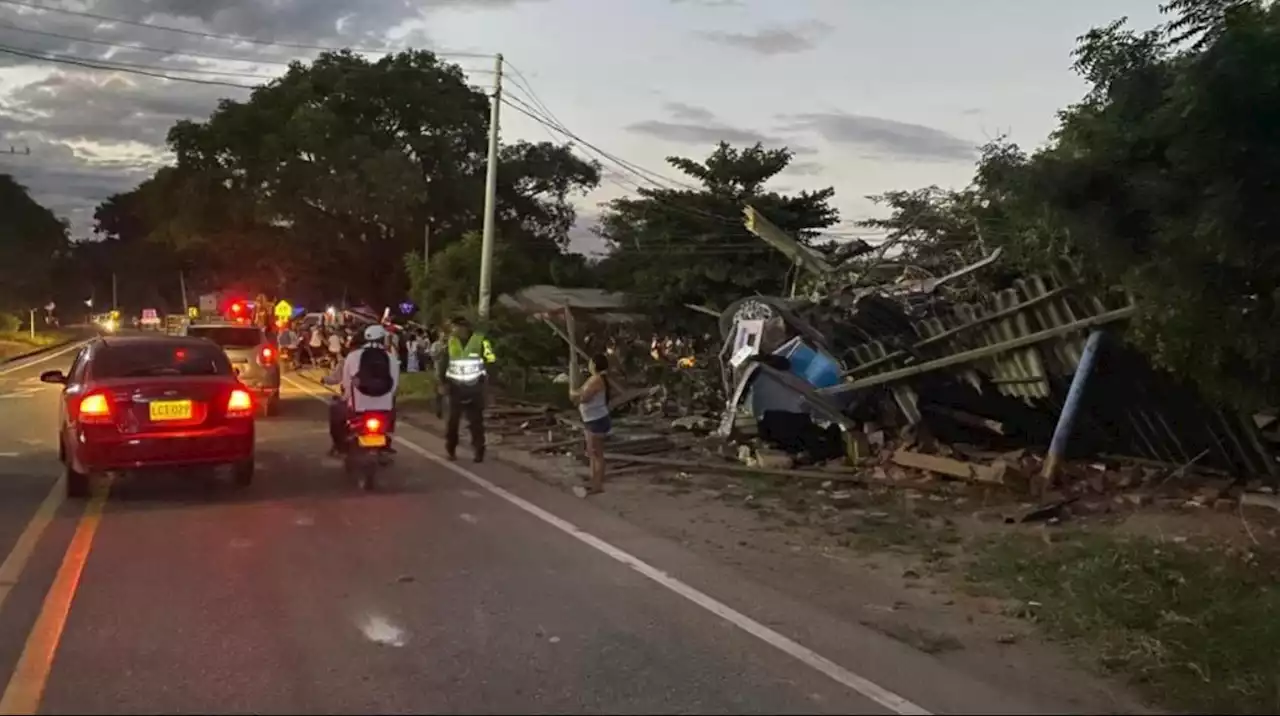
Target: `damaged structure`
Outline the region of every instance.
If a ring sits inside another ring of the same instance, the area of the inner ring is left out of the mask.
[[[752,429],[763,440],[818,463],[839,453],[856,462],[885,443],[885,435],[917,435],[945,444],[976,446],[989,453],[1026,447],[1049,448],[1041,478],[1051,484],[1059,461],[1074,457],[1113,457],[1200,468],[1277,483],[1276,460],[1254,417],[1206,402],[1197,392],[1157,370],[1119,339],[1136,308],[1127,295],[1094,295],[1082,289],[1068,266],[1047,275],[1022,276],[978,298],[952,296],[949,286],[998,262],[999,250],[945,276],[867,285],[866,273],[853,277],[773,226],[751,207],[746,207],[746,227],[813,275],[821,289],[806,298],[745,297],[726,308],[719,319],[724,344],[720,353],[726,404],[717,432],[725,437]]]

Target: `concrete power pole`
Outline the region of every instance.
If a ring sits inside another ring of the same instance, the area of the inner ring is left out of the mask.
[[[486,179],[482,242],[482,252],[479,285],[478,313],[481,318],[488,318],[490,307],[495,225],[497,176],[498,166],[500,113],[502,94],[502,79],[503,57],[499,53],[495,59],[495,86],[492,98]]]

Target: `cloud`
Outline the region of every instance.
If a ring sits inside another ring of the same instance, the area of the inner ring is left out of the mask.
[[[680,5],[693,5],[705,7],[740,7],[744,5],[744,0],[669,0],[671,4]]]
[[[976,144],[938,129],[922,125],[862,115],[829,112],[789,115],[789,129],[812,131],[832,143],[856,146],[869,151],[874,156],[906,160],[952,162],[973,160],[977,153]]]
[[[757,143],[772,147],[788,146],[796,155],[814,153],[814,149],[806,146],[798,145],[786,137],[770,135],[752,129],[732,126],[722,121],[709,109],[676,101],[670,101],[663,105],[670,119],[638,121],[627,126],[628,131],[679,144],[700,145],[716,144],[722,141],[737,145],[753,145]]]
[[[399,49],[409,42],[428,46],[423,20],[442,7],[494,11],[532,0],[131,0],[37,0],[43,6],[68,9],[71,13],[0,4],[0,44],[33,54],[88,62],[137,65],[117,72],[89,69],[0,53],[0,145],[31,149],[31,156],[0,157],[0,172],[10,173],[31,190],[36,199],[72,221],[74,236],[83,236],[95,205],[110,194],[130,190],[165,160],[164,136],[176,120],[207,118],[222,97],[246,98],[247,89],[149,78],[128,70],[141,69],[166,75],[246,86],[259,85],[283,73],[289,61],[314,59],[322,48],[350,47]],[[251,38],[255,43],[216,36]]]
[[[715,121],[715,116],[711,111],[701,107],[673,101],[674,102],[667,102],[664,107],[672,117],[682,120],[695,122],[700,121]]]
[[[823,22],[814,20],[789,26],[782,26],[762,29],[752,33],[714,32],[704,32],[699,34],[713,42],[767,56],[804,52],[814,48],[819,40],[829,34],[834,28]]]
[[[817,162],[803,161],[798,162],[793,162],[786,167],[784,173],[801,176],[815,176],[822,173],[825,169],[823,165]]]
[[[724,141],[734,144],[749,144],[760,143],[771,144],[782,143],[777,139],[752,130],[714,124],[699,124],[653,120],[645,120],[631,124],[626,128],[630,131],[677,143],[692,144],[713,144]]]

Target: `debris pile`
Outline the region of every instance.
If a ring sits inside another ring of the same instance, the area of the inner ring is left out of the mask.
[[[708,356],[707,339],[696,353],[677,362],[656,359],[644,349],[645,336],[610,303],[614,337],[594,339],[627,356],[624,373],[632,387],[614,386],[615,435],[608,449],[609,459],[625,469],[672,468],[688,471],[752,472],[790,478],[920,489],[997,489],[1085,509],[1103,509],[1098,505],[1164,499],[1222,508],[1223,488],[1211,499],[1179,493],[1189,472],[1276,485],[1280,419],[1239,415],[1203,400],[1195,391],[1158,372],[1116,338],[1136,309],[1128,295],[1095,295],[1082,290],[1069,266],[1048,275],[1000,276],[980,284],[977,279],[1000,258],[998,250],[968,265],[904,271],[898,280],[882,280],[882,263],[854,273],[806,253],[810,250],[771,232],[758,214],[749,228],[820,278],[821,290],[801,299],[751,295],[721,311],[719,354]],[[579,451],[580,433],[574,418],[550,414],[512,427],[532,449]],[[555,321],[554,310],[539,315],[581,355],[587,354]],[[567,299],[560,310],[588,310]]]

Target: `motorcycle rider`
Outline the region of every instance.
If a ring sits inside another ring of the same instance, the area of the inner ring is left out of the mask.
[[[334,372],[322,379],[323,384],[341,386],[342,399],[333,401],[330,412],[330,432],[333,443],[332,453],[337,454],[346,451],[348,420],[351,415],[367,412],[382,412],[388,414],[388,438],[394,434],[396,420],[395,397],[399,381],[400,368],[397,358],[384,349],[387,331],[380,325],[375,324],[367,327],[363,334],[363,345],[352,350],[335,368]],[[395,452],[389,443],[385,451]]]
[[[455,460],[461,419],[465,412],[470,430],[474,462],[482,462],[485,454],[485,432],[483,416],[488,367],[497,360],[487,336],[474,331],[466,318],[458,316],[451,321],[451,335],[437,365],[440,395],[448,397],[448,412],[446,438],[446,450],[450,460]]]

